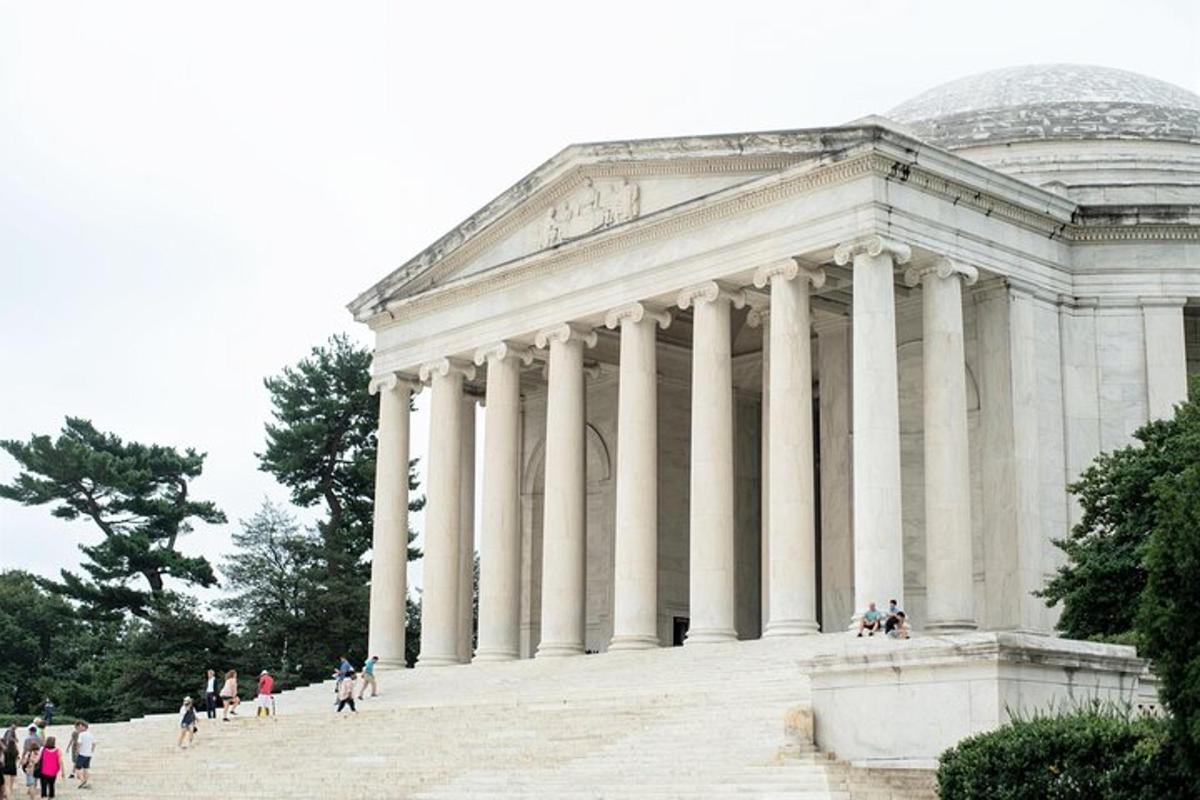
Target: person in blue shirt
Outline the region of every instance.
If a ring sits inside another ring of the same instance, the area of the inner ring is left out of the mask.
[[[378,660],[378,656],[373,656],[365,662],[362,670],[361,687],[359,695],[359,701],[363,700],[366,690],[370,686],[373,697],[377,696],[377,685],[374,670],[376,664]]]
[[[859,624],[858,637],[862,637],[864,631],[868,631],[868,636],[873,636],[875,632],[881,630],[884,619],[883,613],[877,610],[875,602],[870,602],[869,606],[860,619]]]

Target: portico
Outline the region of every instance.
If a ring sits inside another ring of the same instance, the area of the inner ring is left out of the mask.
[[[427,385],[431,414],[420,667],[667,646],[686,625],[685,645],[844,631],[868,602],[900,601],[923,636],[975,629],[1050,632],[1054,616],[1031,594],[1058,563],[1049,539],[1064,535],[1074,510],[1065,487],[1089,459],[1183,397],[1188,360],[1198,349],[1185,332],[1200,282],[1183,258],[1149,276],[1121,255],[1170,241],[1163,229],[1113,221],[1084,225],[1080,202],[922,141],[884,120],[814,131],[575,146],[562,152],[351,306],[378,336],[372,382],[381,406],[370,646],[387,662],[403,660],[404,556],[408,398]],[[470,512],[480,504],[478,646],[471,654],[469,615]],[[466,490],[477,447],[483,447],[482,485]],[[474,402],[472,394],[484,401],[483,434],[473,432]]]

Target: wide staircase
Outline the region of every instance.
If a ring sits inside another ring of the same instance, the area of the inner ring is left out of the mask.
[[[911,800],[934,797],[928,771],[860,769],[818,752],[813,745],[808,682],[795,663],[833,644],[838,635],[795,640],[772,640],[424,670],[380,671],[380,696],[360,702],[358,714],[334,715],[332,681],[280,694],[275,718],[255,718],[251,703],[230,723],[204,721],[191,749],[177,749],[174,713],[95,727],[98,744],[91,797],[100,798],[350,798],[771,798],[794,800]],[[82,794],[69,787],[64,795]]]

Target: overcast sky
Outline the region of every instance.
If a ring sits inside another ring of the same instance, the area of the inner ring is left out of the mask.
[[[830,125],[881,112],[938,83],[995,67],[1044,62],[1090,63],[1138,71],[1200,92],[1200,6],[1195,0],[1124,2],[946,2],[593,2],[587,3],[211,2],[0,0],[0,439],[58,432],[65,415],[80,415],[128,439],[198,448],[209,455],[194,495],[217,502],[232,524],[198,530],[184,545],[217,561],[228,548],[231,525],[252,514],[264,497],[287,497],[255,464],[270,406],[261,381],[337,331],[370,341],[344,304],[564,146],[572,142]],[[93,528],[0,500],[0,566],[50,574],[79,563],[78,543],[98,540]],[[414,455],[427,450],[424,409],[413,422]],[[0,453],[0,482],[12,479],[17,464]]]

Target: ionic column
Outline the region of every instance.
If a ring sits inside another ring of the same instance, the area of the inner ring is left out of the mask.
[[[476,397],[464,394],[461,401],[460,492],[460,511],[458,563],[458,658],[461,663],[470,663],[472,654],[474,633],[474,611],[473,607],[474,573],[475,463],[475,423]]]
[[[908,269],[904,278],[910,287],[921,283],[923,294],[923,354],[925,527],[927,619],[923,626],[928,631],[953,632],[975,629],[974,590],[970,499],[971,495],[962,303],[962,283],[974,284],[978,271],[943,258],[928,267]]]
[[[730,304],[741,307],[746,302],[743,292],[712,281],[683,290],[678,297],[679,308],[694,307],[691,435],[689,628],[686,645],[736,640],[735,622],[734,495],[732,383]]]
[[[812,417],[812,386],[810,285],[822,286],[825,278],[823,269],[802,269],[793,258],[758,269],[753,280],[759,288],[770,285],[772,317],[770,328],[770,427],[772,442],[768,457],[769,505],[769,615],[763,636],[796,635],[817,632],[816,609],[816,559],[814,449]]]
[[[771,351],[770,334],[770,310],[769,305],[757,308],[751,308],[747,317],[747,324],[762,331],[761,369],[762,373],[761,396],[760,481],[760,631],[764,630],[770,617],[769,514],[770,502],[770,478],[769,474],[770,452],[770,356]]]
[[[475,364],[487,366],[484,455],[480,553],[479,626],[475,661],[508,661],[519,657],[521,546],[519,483],[520,460],[520,365],[532,362],[532,354],[525,348],[502,342],[476,351]]]
[[[405,664],[408,528],[410,395],[420,387],[414,379],[395,373],[371,379],[369,391],[380,395],[380,407],[376,469],[369,622],[369,656],[378,656],[382,665],[402,668]]]
[[[893,598],[903,604],[904,581],[901,504],[901,482],[895,306],[894,301],[894,266],[909,261],[909,247],[877,236],[870,236],[838,246],[834,259],[839,266],[853,261],[852,372],[853,441],[852,445],[855,614],[861,613],[870,601],[881,604]]]
[[[608,329],[620,328],[615,533],[613,634],[609,650],[629,650],[656,647],[660,644],[657,629],[657,517],[658,470],[657,465],[657,372],[655,326],[666,328],[670,322],[669,313],[647,309],[642,303],[632,303],[610,311],[606,318]]]
[[[431,384],[430,441],[428,460],[427,502],[424,549],[421,647],[417,667],[444,666],[459,663],[459,564],[461,506],[462,390],[464,377],[474,377],[474,366],[464,362],[443,358],[420,367],[421,380]]]
[[[586,435],[583,348],[594,346],[597,334],[584,328],[564,324],[537,334],[535,342],[539,348],[549,347],[544,500],[541,640],[536,657],[566,656],[584,653],[586,600]]]

